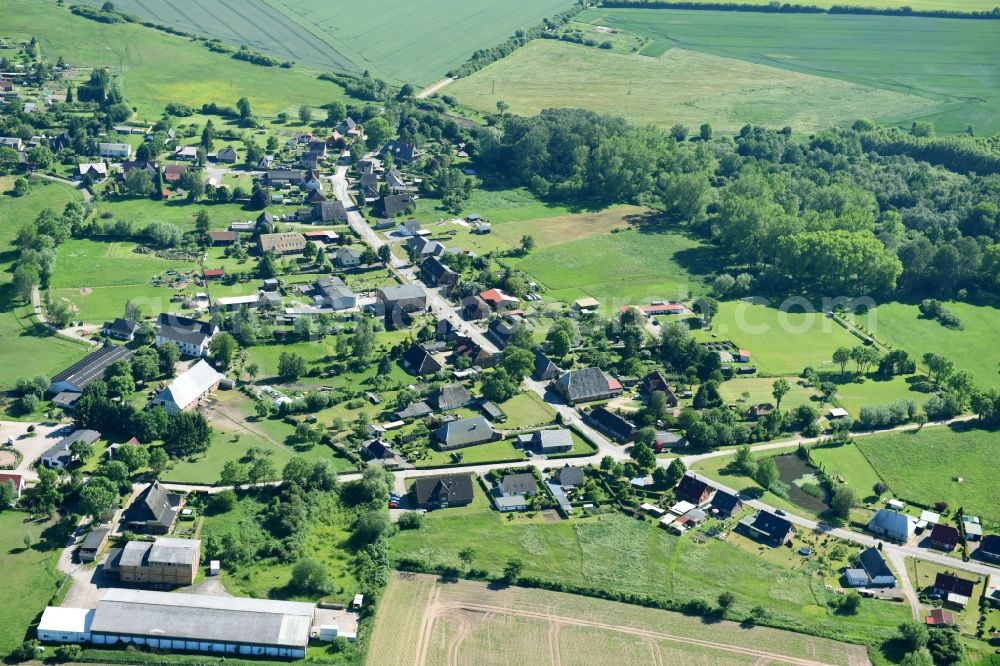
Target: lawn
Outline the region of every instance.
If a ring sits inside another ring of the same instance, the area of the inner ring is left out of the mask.
[[[948,302],[946,307],[960,317],[963,326],[961,330],[948,329],[936,321],[920,318],[917,306],[898,303],[882,304],[865,315],[854,317],[878,340],[893,347],[904,349],[919,360],[927,351],[945,355],[953,361],[958,369],[970,372],[982,388],[999,386],[1000,348],[996,344],[995,336],[1000,324],[1000,309],[959,302]]]
[[[993,21],[857,15],[789,14],[732,12],[593,9],[581,15],[578,19],[646,36],[664,48],[673,46],[777,68],[940,101],[932,105],[882,105],[883,93],[874,91],[850,99],[824,100],[816,105],[822,119],[828,103],[832,112],[843,110],[848,121],[860,116],[907,123],[919,117],[934,122],[939,131],[962,133],[971,122],[979,132],[990,133],[1000,129],[1000,110],[995,62],[1000,58],[1000,44]],[[760,102],[755,100],[741,113],[749,123],[755,121],[754,110]],[[720,80],[713,72],[706,80],[710,85]],[[827,125],[836,124],[837,115],[831,113]],[[759,96],[773,95],[764,88],[759,90]],[[778,125],[777,116],[768,125]],[[561,106],[572,105],[569,98]]]
[[[900,400],[913,400],[920,407],[928,398],[926,378],[921,375],[913,376],[897,376],[890,379],[880,379],[869,377],[861,382],[854,381],[845,383],[838,382],[836,402],[847,410],[853,417],[857,417],[863,406],[884,404]],[[839,377],[839,369],[836,375],[825,375],[835,380]]]
[[[811,449],[812,459],[833,478],[843,478],[846,484],[855,490],[857,496],[861,501],[874,495],[874,486],[881,481],[877,474],[857,447],[850,443],[837,446],[818,446]]]
[[[169,35],[133,24],[105,24],[78,17],[50,1],[8,0],[4,7],[4,37],[26,39],[33,35],[38,37],[43,52],[54,61],[60,54],[73,66],[86,70],[105,65],[121,76],[123,91],[130,104],[138,107],[138,116],[154,121],[168,102],[181,102],[197,108],[210,101],[232,106],[239,97],[247,96],[257,114],[273,115],[282,110],[294,112],[300,104],[318,105],[346,97],[338,85],[316,79],[316,73],[299,68],[262,67],[216,53],[183,37]],[[229,24],[242,31],[247,23],[239,16],[252,12],[241,2],[238,10],[227,11]],[[317,47],[300,34],[293,40],[306,52]],[[270,18],[267,23],[269,33],[278,38],[280,25]],[[148,6],[176,8],[176,4],[143,3]],[[118,4],[120,9],[131,10],[130,2]],[[286,54],[283,59],[298,60]]]
[[[502,4],[485,0],[443,0],[433,3],[396,3],[385,0],[370,0],[361,11],[345,0],[247,0],[236,5],[225,3],[150,3],[139,0],[121,0],[116,7],[190,33],[218,38],[236,46],[248,44],[281,60],[290,60],[320,69],[345,71],[358,74],[364,71],[395,82],[432,83],[463,62],[477,49],[489,48],[507,39],[518,29],[531,26],[571,6],[570,0],[511,0]],[[102,4],[97,0],[87,0],[89,4]]]
[[[775,400],[772,394],[774,378],[748,377],[750,378],[740,377],[727,381],[720,385],[720,393],[725,403],[737,403],[743,401],[744,413],[752,404],[769,403],[774,404]],[[802,386],[798,377],[786,377],[791,390],[782,398],[781,407],[782,411],[789,412],[801,405],[820,407],[819,403],[812,399],[819,394],[813,389]],[[748,393],[749,397],[744,401],[744,393]]]
[[[699,241],[676,233],[662,232],[651,233],[635,229],[616,233],[588,237],[533,251],[525,257],[509,260],[530,275],[547,289],[547,299],[570,303],[583,296],[591,296],[601,300],[605,312],[617,311],[619,306],[631,303],[647,303],[655,299],[687,298],[690,294],[704,289],[702,278],[692,273],[705,269],[697,263],[707,250]]]
[[[896,497],[929,507],[938,501],[946,501],[953,510],[963,506],[968,513],[979,515],[994,525],[1000,525],[1000,492],[995,473],[997,433],[975,429],[958,430],[947,427],[931,427],[918,432],[895,433],[855,438],[855,444],[881,479],[887,483]]]
[[[259,211],[248,211],[238,204],[218,204],[214,203],[202,205],[187,202],[181,199],[165,201],[157,201],[150,199],[111,198],[96,202],[94,207],[96,216],[111,214],[114,218],[132,222],[135,227],[140,229],[153,220],[171,223],[184,231],[193,231],[195,218],[201,210],[207,211],[213,229],[226,229],[232,222],[254,219],[259,215]],[[287,211],[282,207],[269,207],[268,211],[277,215]]]
[[[51,282],[53,288],[74,288],[79,289],[97,287],[132,286],[148,284],[151,277],[171,269],[182,271],[191,271],[196,267],[190,262],[161,259],[149,254],[139,254],[132,251],[134,243],[110,243],[97,241],[72,239],[62,244],[58,250],[56,265]]]
[[[538,394],[532,391],[527,391],[518,394],[506,402],[499,405],[508,418],[500,426],[505,429],[514,429],[548,424],[554,421],[556,416],[554,409],[544,402]]]
[[[505,101],[516,114],[533,115],[544,109],[561,106],[581,107],[600,113],[623,117],[637,124],[667,128],[679,123],[694,128],[707,121],[718,130],[731,132],[748,123],[777,128],[787,125],[804,133],[849,123],[861,115],[876,118],[893,117],[925,113],[936,102],[913,94],[882,90],[858,83],[784,69],[772,63],[748,62],[737,55],[727,57],[707,52],[697,44],[654,54],[626,54],[553,40],[533,41],[509,56],[449,86],[446,91],[461,102],[482,111],[494,111],[499,100]],[[673,11],[660,14],[675,16]]]
[[[736,301],[722,302],[710,330],[695,330],[696,338],[703,341],[731,341],[741,348],[751,352],[751,363],[762,373],[774,376],[785,375],[798,375],[807,366],[819,369],[832,366],[832,354],[839,346],[854,347],[861,341],[820,313],[808,313],[798,310],[789,312],[762,305]]]
[[[34,631],[29,632],[29,626],[36,622],[44,609],[55,593],[62,576],[54,568],[68,535],[66,529],[54,523],[24,523],[27,514],[14,511],[0,512],[0,550],[3,554],[4,570],[4,584],[0,589],[0,654],[6,655],[26,639],[34,637]],[[32,538],[32,546],[26,550],[23,540],[29,533]]]
[[[769,609],[772,618],[785,626],[835,632],[847,640],[875,640],[889,636],[908,613],[905,608],[865,601],[862,612],[852,617],[836,616],[823,606],[828,594],[806,575],[769,563],[722,540],[710,539],[698,544],[689,537],[676,538],[646,522],[614,514],[552,522],[509,519],[491,511],[453,513],[445,509],[428,514],[421,530],[401,532],[391,542],[393,552],[437,565],[461,565],[456,553],[466,546],[476,549],[472,565],[497,575],[508,559],[518,557],[524,562],[524,575],[602,591],[647,595],[655,599],[680,601],[701,598],[713,606],[720,591],[729,589],[737,596],[736,615],[759,603]]]
[[[514,447],[512,438],[467,447],[453,451],[440,451],[433,449],[428,449],[428,455],[417,462],[416,467],[427,467],[445,465],[449,465],[455,462],[452,454],[460,454],[462,465],[498,462],[513,462],[526,460],[525,452]]]

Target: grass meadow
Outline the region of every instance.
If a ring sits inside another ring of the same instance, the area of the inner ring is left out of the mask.
[[[34,638],[34,631],[27,632],[28,627],[37,621],[45,607],[55,593],[62,576],[55,569],[56,562],[68,535],[66,530],[54,523],[24,523],[27,514],[15,511],[0,512],[0,550],[3,554],[4,570],[4,584],[0,589],[0,654],[6,655],[27,638]],[[26,534],[32,536],[33,546],[25,548],[23,541]]]
[[[617,513],[550,522],[537,515],[533,519],[523,515],[507,518],[489,510],[466,507],[455,512],[445,510],[428,513],[421,530],[400,532],[391,542],[392,551],[438,565],[461,565],[457,552],[466,546],[476,549],[472,566],[498,575],[508,558],[518,557],[524,562],[524,574],[578,586],[645,595],[664,600],[703,599],[713,606],[720,591],[729,589],[737,596],[736,615],[759,603],[767,607],[773,617],[790,626],[805,627],[820,622],[836,629],[848,640],[872,640],[890,635],[908,611],[866,600],[859,615],[848,617],[835,615],[824,606],[827,592],[807,575],[769,562],[721,540],[693,541],[689,535],[680,539],[644,522]]]
[[[570,106],[621,117],[641,125],[651,124],[667,128],[679,123],[694,128],[707,121],[720,131],[734,131],[748,123],[770,127],[790,126],[806,133],[850,122],[860,116],[879,118],[924,113],[933,101],[915,95],[888,90],[808,72],[792,71],[775,63],[750,62],[738,55],[712,53],[696,44],[652,54],[625,54],[553,40],[535,40],[505,58],[449,86],[445,91],[476,110],[493,111],[498,100],[506,101],[514,114],[533,115],[548,107]],[[660,13],[674,17],[674,11]],[[725,12],[742,17],[742,13]]]
[[[934,427],[915,432],[885,434],[855,438],[854,444],[882,480],[889,485],[892,493],[899,498],[930,507],[937,501],[946,501],[953,510],[963,506],[968,513],[980,516],[994,525],[1000,524],[1000,490],[996,480],[997,433],[978,429],[956,429],[945,427]]]
[[[315,73],[299,68],[262,67],[209,51],[205,46],[191,43],[189,39],[170,35],[132,24],[103,24],[79,17],[49,1],[9,0],[4,6],[4,36],[25,39],[37,34],[44,54],[53,61],[61,54],[72,66],[86,70],[105,65],[121,75],[122,89],[130,104],[137,107],[140,119],[155,120],[168,102],[182,102],[197,108],[208,101],[232,106],[241,95],[248,97],[257,115],[272,115],[284,110],[294,113],[301,104],[318,105],[345,98],[343,90],[333,83],[317,80]],[[232,19],[232,25],[239,26],[240,19]],[[162,3],[143,3],[158,7]],[[127,3],[118,6],[128,10]]]
[[[1000,40],[996,40],[996,27],[992,21],[884,16],[687,11],[591,9],[577,19],[647,36],[663,48],[672,46],[879,89],[936,100],[938,104],[892,109],[874,104],[881,93],[863,95],[844,105],[850,121],[859,116],[906,123],[917,118],[933,121],[940,132],[963,132],[971,122],[979,132],[990,133],[1000,129],[1000,108],[995,63],[1000,57]],[[830,112],[828,125],[837,124],[834,115]],[[767,123],[770,127],[781,124],[775,118]],[[837,103],[830,110],[841,108]]]

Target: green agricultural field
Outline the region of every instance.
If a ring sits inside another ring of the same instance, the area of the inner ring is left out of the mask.
[[[838,383],[836,401],[842,407],[848,410],[852,417],[857,417],[863,406],[884,404],[901,400],[912,400],[920,407],[930,396],[928,383],[923,375],[905,376],[898,376],[887,380],[869,377],[862,382],[839,383],[839,368],[836,375],[824,375]]]
[[[26,639],[34,637],[34,631],[29,631],[29,626],[36,621],[56,591],[63,575],[56,573],[55,566],[68,535],[67,530],[54,523],[24,523],[26,514],[14,511],[0,512],[0,550],[3,554],[5,584],[0,589],[0,654],[7,654]],[[33,545],[26,550],[23,540],[26,535],[31,535]]]
[[[698,262],[709,252],[699,241],[676,233],[648,233],[638,230],[629,230],[618,233],[594,236],[532,251],[527,257],[510,260],[513,264],[530,275],[547,289],[547,299],[571,302],[583,296],[592,296],[602,301],[602,306],[609,312],[621,305],[648,302],[652,299],[685,298],[693,292],[701,292],[704,287],[701,277],[692,273],[706,269]]]
[[[945,306],[961,318],[963,326],[961,330],[948,329],[936,321],[921,318],[917,306],[898,303],[890,303],[878,306],[866,315],[855,317],[876,339],[894,347],[904,349],[919,360],[924,353],[931,352],[945,355],[953,361],[958,369],[970,372],[983,388],[1000,386],[1000,349],[995,342],[996,332],[1000,326],[1000,309],[987,306],[977,306],[959,302],[950,302]]]
[[[578,19],[646,36],[665,47],[672,46],[930,99],[939,103],[893,110],[872,104],[879,94],[864,95],[845,105],[849,119],[858,116],[904,122],[919,118],[933,121],[939,131],[962,132],[971,122],[979,132],[989,133],[1000,129],[1000,89],[994,64],[1000,57],[1000,41],[996,37],[996,25],[990,20],[939,19],[906,17],[691,11],[593,9],[581,15]],[[967,8],[964,2],[955,8]],[[825,110],[825,102],[816,106]]]
[[[123,92],[131,105],[138,107],[138,115],[145,119],[156,119],[168,102],[180,102],[197,108],[208,101],[232,106],[240,96],[247,96],[257,114],[272,115],[283,110],[294,111],[301,104],[319,105],[345,97],[342,89],[334,84],[316,79],[316,74],[299,68],[262,67],[209,51],[206,47],[181,37],[173,36],[132,24],[104,24],[75,16],[49,0],[8,0],[4,6],[3,36],[26,39],[34,35],[40,40],[43,54],[54,61],[60,54],[73,66],[86,69],[105,65],[121,76]],[[237,26],[238,11],[233,9],[228,20]],[[242,2],[238,12],[245,12]],[[161,3],[144,3],[157,6]]]
[[[772,389],[775,378],[749,377],[739,377],[723,383],[720,387],[720,393],[725,403],[736,403],[743,400],[744,393],[750,394],[743,405],[747,409],[753,404],[766,403],[774,404],[775,400],[772,394]],[[782,411],[789,412],[801,405],[808,405],[820,408],[820,403],[816,399],[819,394],[813,389],[800,385],[798,376],[786,378],[791,390],[783,397],[781,404]]]
[[[571,6],[571,0],[511,0],[501,3],[484,0],[442,0],[432,3],[396,3],[389,0],[371,0],[361,9],[345,0],[246,0],[237,5],[226,3],[206,3],[189,0],[153,4],[139,0],[123,0],[115,5],[123,10],[193,34],[218,38],[236,46],[247,45],[282,60],[289,60],[320,69],[343,71],[358,74],[366,70],[379,77],[397,82],[432,83],[469,58],[478,49],[489,48],[507,39],[518,29],[529,27]],[[100,0],[86,0],[90,4],[101,5]]]
[[[580,107],[610,115],[621,116],[636,123],[670,127],[679,123],[694,128],[708,121],[718,130],[733,131],[748,123],[772,127],[790,126],[805,133],[851,122],[859,116],[885,118],[925,113],[933,101],[916,95],[877,89],[867,85],[779,68],[773,63],[754,63],[704,52],[698,46],[674,48],[654,54],[624,54],[552,40],[536,40],[505,58],[447,87],[447,92],[472,108],[493,112],[498,99],[508,103],[512,112],[530,116],[550,107]]]
[[[939,501],[946,501],[953,509],[963,506],[968,513],[980,515],[995,525],[1000,524],[1000,489],[996,480],[997,433],[977,429],[957,430],[945,427],[931,427],[918,432],[895,433],[855,438],[855,444],[881,479],[889,485],[893,494],[902,499],[930,506]]]
[[[724,541],[713,539],[698,544],[689,537],[676,538],[648,523],[616,514],[549,522],[541,518],[516,517],[511,520],[488,510],[431,511],[420,530],[400,532],[390,543],[395,554],[417,558],[430,564],[462,566],[457,554],[464,546],[476,549],[472,566],[498,575],[507,560],[516,557],[524,562],[524,575],[617,593],[632,593],[665,600],[703,599],[713,606],[720,591],[730,589],[737,597],[736,614],[761,603],[785,626],[799,628],[825,626],[847,640],[880,640],[894,633],[896,625],[908,616],[906,608],[866,600],[858,616],[837,616],[824,606],[828,593],[807,575],[768,562]]]
[[[812,459],[834,478],[842,478],[850,487],[854,489],[859,500],[874,495],[874,486],[881,480],[858,448],[853,443],[834,447],[820,446],[811,449]]]
[[[861,344],[859,340],[821,313],[786,312],[765,306],[738,301],[721,303],[718,314],[714,317],[711,331],[695,330],[696,339],[706,341],[731,341],[741,348],[751,352],[751,363],[762,373],[773,375],[798,375],[807,366],[819,369],[832,365],[831,355],[839,346],[853,347]]]
[[[95,214],[99,216],[110,214],[113,218],[132,222],[135,228],[140,229],[153,220],[171,223],[186,232],[194,229],[194,221],[199,211],[204,210],[209,214],[212,229],[226,229],[230,223],[255,218],[259,215],[260,211],[248,211],[238,204],[190,204],[183,200],[159,201],[143,199],[108,198],[95,203]],[[269,208],[269,212],[282,215],[286,210],[280,207]]]

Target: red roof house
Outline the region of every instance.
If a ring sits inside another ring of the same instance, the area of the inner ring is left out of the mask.
[[[203,275],[206,280],[211,279],[220,279],[226,275],[224,269],[206,269],[203,271]]]
[[[517,307],[519,304],[519,300],[512,296],[505,294],[501,289],[493,288],[480,293],[479,296],[491,306],[495,310]]]
[[[20,498],[25,488],[25,482],[24,478],[21,474],[9,472],[0,472],[0,484],[10,483],[14,486],[15,496],[16,498]]]

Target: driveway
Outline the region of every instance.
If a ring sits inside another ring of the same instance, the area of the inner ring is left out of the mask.
[[[41,456],[46,451],[61,440],[73,430],[72,426],[67,424],[50,422],[42,423],[36,423],[9,421],[0,421],[0,442],[5,444],[12,436],[14,440],[14,448],[22,454],[22,460],[14,469],[24,476],[27,481],[37,481],[37,472],[31,467]],[[28,429],[31,425],[35,426],[35,433],[29,433]]]

